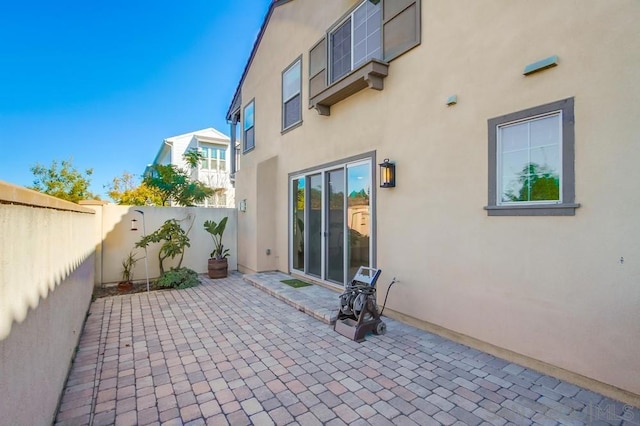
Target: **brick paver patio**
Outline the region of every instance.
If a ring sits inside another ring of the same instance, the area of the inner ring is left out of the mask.
[[[62,400],[56,425],[144,425],[148,424],[187,425],[290,425],[370,425],[589,424],[640,424],[640,410],[602,396],[387,318],[388,332],[383,336],[370,336],[360,345],[335,333],[322,319],[326,312],[319,306],[320,315],[305,315],[303,304],[334,300],[337,308],[337,294],[318,287],[278,291],[278,274],[265,274],[264,282],[269,294],[251,285],[237,273],[220,280],[202,279],[203,285],[193,289],[164,291],[99,299],[93,302]],[[294,307],[281,301],[290,292]],[[253,276],[254,285],[262,278]]]

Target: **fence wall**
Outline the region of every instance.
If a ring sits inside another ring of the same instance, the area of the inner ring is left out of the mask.
[[[188,230],[190,246],[186,249],[182,266],[190,268],[199,273],[207,273],[207,262],[213,249],[213,242],[211,236],[204,228],[204,222],[209,219],[218,222],[226,216],[228,220],[223,239],[224,247],[230,249],[229,270],[237,270],[237,221],[236,210],[228,208],[137,207],[107,204],[86,206],[96,211],[95,235],[94,240],[96,246],[95,285],[118,283],[122,278],[122,262],[132,250],[136,258],[140,258],[134,269],[134,281],[145,281],[144,249],[135,248],[135,244],[142,238],[144,231],[147,235],[158,229],[167,219],[177,219],[184,230]],[[149,276],[152,280],[160,275],[158,255],[162,243],[151,243],[147,248]],[[177,265],[179,258],[165,260],[165,270]],[[131,230],[131,219],[136,219],[137,232]]]
[[[94,280],[94,243],[91,237],[94,227],[95,215],[91,210],[23,188],[0,182],[0,396],[0,411],[3,424],[52,424],[57,406],[90,303]]]

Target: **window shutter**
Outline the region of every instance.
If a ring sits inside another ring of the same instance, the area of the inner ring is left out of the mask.
[[[326,37],[324,37],[311,48],[309,55],[309,98],[311,99],[327,87],[327,56]]]
[[[421,40],[421,0],[387,0],[383,2],[383,55],[384,61],[388,62],[403,54],[412,48],[420,44]]]

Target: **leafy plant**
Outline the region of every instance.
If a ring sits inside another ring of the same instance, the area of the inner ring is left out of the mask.
[[[140,258],[135,258],[133,252],[130,252],[128,256],[122,261],[123,270],[122,275],[122,282],[131,282],[133,278],[133,269]]]
[[[33,185],[29,188],[37,191],[59,198],[76,203],[81,200],[90,199],[100,199],[96,195],[90,192],[89,188],[91,180],[90,178],[93,173],[93,169],[85,169],[84,174],[76,169],[72,163],[72,159],[61,161],[60,166],[55,159],[48,168],[38,163],[30,168],[31,171],[35,178]]]
[[[225,217],[218,223],[212,220],[208,220],[204,222],[204,226],[205,230],[209,232],[213,240],[214,245],[214,249],[210,255],[211,258],[219,260],[225,258],[229,256],[229,249],[224,249],[224,246],[222,242],[222,238],[227,224],[228,217]]]
[[[165,273],[164,262],[167,258],[173,259],[178,256],[180,257],[177,267],[179,269],[184,257],[184,251],[191,245],[187,234],[180,225],[177,219],[169,219],[157,230],[146,236],[136,243],[136,247],[143,248],[147,247],[151,243],[156,243],[163,242],[158,255],[160,270],[161,274]]]
[[[196,148],[192,148],[183,154],[183,159],[191,169],[197,169],[202,160],[206,159],[206,157],[203,152],[203,151]]]
[[[156,282],[156,286],[163,288],[171,288],[182,289],[197,286],[200,282],[196,272],[188,268],[182,268],[173,268],[166,272],[164,272]]]
[[[115,177],[110,184],[104,186],[108,191],[107,193],[114,202],[121,205],[135,205],[139,206],[150,205],[162,205],[162,200],[157,189],[150,187],[143,183],[137,185],[135,175],[125,171],[120,177]]]
[[[212,195],[214,191],[201,182],[197,181],[192,181],[186,171],[173,165],[156,165],[151,166],[151,173],[145,176],[143,180],[143,184],[158,191],[162,205],[166,205],[170,200],[181,206],[192,206],[204,200]]]

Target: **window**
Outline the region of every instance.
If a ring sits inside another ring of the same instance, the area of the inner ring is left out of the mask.
[[[330,33],[330,83],[337,80],[371,59],[382,59],[381,25],[382,21],[381,3],[373,4],[370,0],[366,0],[352,12],[349,17]]]
[[[282,75],[282,130],[288,129],[294,125],[300,123],[302,119],[301,100],[301,56],[296,61],[285,70]]]
[[[253,99],[249,104],[245,106],[243,115],[244,119],[243,126],[243,139],[244,147],[243,151],[246,152],[254,149],[255,145],[255,130],[254,126],[255,114],[255,103]]]
[[[574,215],[577,204],[574,204],[575,195],[574,180],[574,128],[573,97],[564,100],[529,109],[489,120],[489,196],[487,209],[490,215]]]
[[[232,173],[234,173],[240,170],[240,161],[242,149],[241,150],[242,142],[242,136],[240,136],[240,139],[234,142],[235,146],[233,150],[233,154],[231,154],[235,156],[235,168]],[[235,123],[234,126],[236,126],[237,133],[236,134],[240,135],[239,130],[239,123]],[[239,111],[238,114],[239,116]]]
[[[209,170],[226,171],[226,149],[221,147],[201,147],[204,157],[201,162],[201,170]]]

